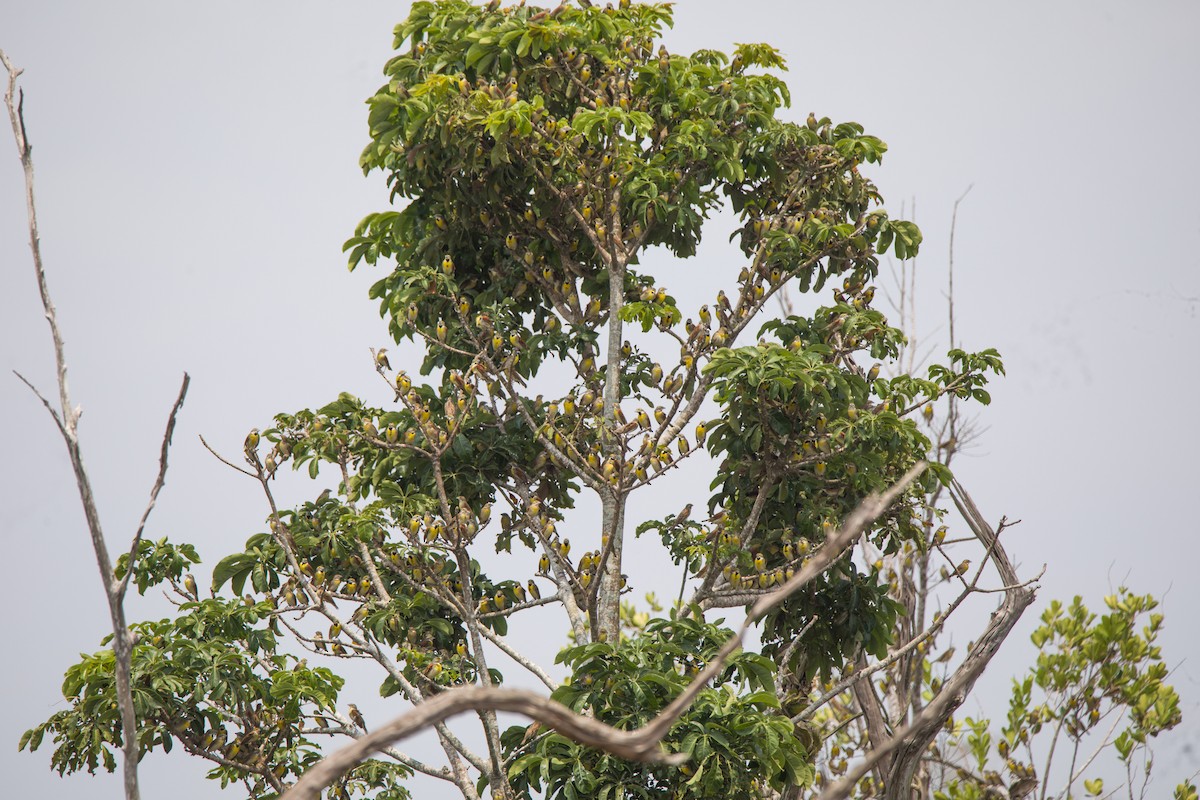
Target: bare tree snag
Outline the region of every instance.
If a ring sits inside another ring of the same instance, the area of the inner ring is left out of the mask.
[[[83,464],[77,426],[83,409],[71,405],[68,388],[64,343],[48,288],[40,247],[34,189],[34,167],[23,115],[23,92],[16,83],[23,70],[15,67],[1,49],[0,60],[9,75],[4,97],[24,174],[30,244],[38,287],[55,350],[60,407],[57,411],[40,391],[20,373],[15,374],[38,397],[53,419],[66,445],[75,476],[107,602],[112,626],[116,692],[122,722],[123,774],[126,800],[139,800],[137,723],[131,689],[131,665],[133,642],[126,621],[123,603],[145,525],[165,481],[168,452],[178,413],[186,396],[191,377],[184,374],[179,394],[171,410],[161,448],[159,472],[130,548],[126,573],[120,581],[116,579],[90,482]]]

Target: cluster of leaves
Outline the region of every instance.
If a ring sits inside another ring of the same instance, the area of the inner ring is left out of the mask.
[[[663,743],[672,751],[687,753],[693,761],[682,769],[630,763],[581,746],[556,733],[516,726],[504,734],[510,777],[518,791],[544,791],[547,798],[595,797],[605,800],[621,797],[698,799],[757,795],[761,790],[808,784],[812,779],[811,755],[787,718],[776,713],[779,705],[773,686],[775,663],[761,655],[741,651],[731,658],[724,673],[705,691],[672,729]],[[597,719],[620,729],[634,729],[647,723],[678,695],[732,633],[720,626],[674,615],[649,621],[640,634],[618,645],[591,643],[565,649],[557,659],[572,669],[572,678],[554,693],[554,698],[576,712],[594,714]]]
[[[1148,753],[1149,740],[1181,722],[1180,697],[1166,681],[1169,672],[1156,641],[1164,621],[1153,596],[1134,594],[1123,588],[1103,600],[1109,612],[1100,617],[1089,611],[1078,596],[1068,605],[1052,600],[1031,638],[1038,651],[1037,661],[1024,678],[1014,680],[1007,718],[994,735],[988,720],[968,718],[946,741],[943,751],[962,750],[966,762],[936,798],[940,800],[980,800],[992,786],[1013,786],[1036,779],[1054,781],[1053,774],[1037,775],[1034,758],[1047,758],[1046,766],[1060,746],[1067,755],[1067,771],[1076,773],[1062,775],[1065,792],[1071,793],[1080,781],[1089,796],[1106,794],[1102,777],[1087,778],[1082,768],[1092,765],[1079,760],[1080,747],[1092,737],[1100,736],[1102,748],[1111,746],[1128,777],[1131,796],[1135,774],[1148,771],[1134,761],[1136,755]],[[1175,797],[1195,796],[1195,787],[1187,783],[1176,788]]]
[[[323,713],[333,709],[344,680],[325,667],[313,667],[277,650],[277,632],[260,624],[272,614],[269,604],[210,599],[182,604],[177,618],[133,625],[135,636],[132,664],[134,704],[139,722],[139,752],[161,749],[168,753],[178,744],[217,763],[209,775],[224,785],[241,781],[253,797],[275,798],[281,779],[304,772],[320,758],[319,746],[305,733]],[[38,750],[47,734],[53,737],[55,749],[50,763],[60,773],[115,767],[115,752],[121,746],[119,713],[115,693],[112,650],[104,650],[86,657],[67,671],[62,690],[71,707],[22,735],[20,749]],[[406,778],[410,770],[394,763],[376,786]]]

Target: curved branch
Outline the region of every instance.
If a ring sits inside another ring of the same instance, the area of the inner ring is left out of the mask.
[[[737,631],[726,642],[716,656],[670,704],[647,725],[632,731],[618,730],[589,717],[580,716],[553,700],[528,691],[481,686],[455,688],[428,700],[384,726],[330,755],[310,770],[284,795],[283,800],[317,800],[321,791],[374,752],[461,713],[484,710],[520,713],[582,744],[633,761],[678,765],[688,760],[685,754],[664,752],[660,742],[709,682],[719,674],[729,656],[740,647],[747,630],[763,615],[812,580],[849,548],[875,519],[882,515],[926,467],[921,461],[885,493],[866,498],[800,571],[775,591],[758,599]]]

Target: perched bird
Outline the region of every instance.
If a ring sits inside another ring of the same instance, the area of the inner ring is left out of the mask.
[[[363,432],[368,436],[372,438],[378,438],[378,431],[373,421],[369,418],[364,418],[361,425]]]
[[[389,423],[384,432],[386,441],[393,444],[396,443],[399,437],[399,431],[394,423]]]
[[[364,731],[364,732],[368,730],[363,717],[359,710],[355,704],[348,704],[348,715],[353,723]]]
[[[765,568],[765,558],[761,552],[754,555],[754,566],[756,570],[761,573]]]
[[[400,371],[396,376],[395,382],[396,392],[395,401],[398,401],[412,389],[411,380],[404,371]]]
[[[446,254],[443,259],[441,265],[443,273],[449,276],[453,275],[455,267],[452,257],[448,254]]]
[[[244,448],[247,453],[255,451],[260,441],[260,434],[259,429],[253,427],[246,437],[244,444]]]
[[[539,573],[544,574],[548,574],[550,567],[550,562],[547,554],[543,553],[539,560],[538,569]]]
[[[197,587],[194,577],[189,573],[184,576],[184,587],[193,600],[198,600]]]
[[[387,352],[387,348],[381,348],[376,352],[375,360],[377,367],[386,370],[390,370],[390,364],[386,354]]]
[[[516,583],[514,589],[515,593],[519,602],[524,604],[527,600],[527,595],[525,587],[518,583]]]
[[[531,597],[535,600],[539,600],[541,597],[540,589],[532,578],[528,580],[528,590]]]
[[[666,413],[664,409],[660,406],[655,408],[654,413],[655,420],[661,425],[665,422],[666,418]]]

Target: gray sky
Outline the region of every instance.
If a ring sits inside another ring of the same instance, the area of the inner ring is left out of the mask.
[[[808,113],[859,121],[892,148],[874,175],[893,211],[915,209],[927,241],[919,264],[919,335],[945,343],[941,314],[951,207],[973,185],[959,211],[956,246],[958,333],[966,348],[998,347],[1010,374],[994,385],[985,438],[959,462],[958,473],[990,517],[1020,518],[1010,544],[1028,574],[1048,564],[1038,603],[1080,594],[1094,607],[1118,584],[1165,597],[1164,649],[1184,701],[1185,723],[1159,746],[1160,793],[1200,764],[1200,645],[1195,632],[1197,524],[1184,503],[1196,484],[1200,432],[1187,406],[1200,389],[1193,350],[1200,341],[1199,152],[1189,143],[1200,122],[1191,87],[1200,71],[1200,6],[1183,2],[820,4],[779,0],[682,0],[667,44],[675,52],[765,40],[786,52],[796,119]],[[253,484],[217,463],[198,443],[198,433],[228,453],[275,412],[321,404],[345,390],[384,403],[366,354],[387,336],[366,291],[381,271],[346,274],[340,247],[362,215],[386,206],[380,179],[364,180],[355,163],[366,138],[364,99],[374,91],[407,3],[262,3],[42,2],[0,6],[0,45],[25,72],[26,116],[35,151],[44,253],[66,340],[74,401],[83,404],[82,443],[114,554],[126,546],[153,480],[163,424],[185,368],[194,380],[175,438],[171,471],[148,535],[194,542],[210,566],[262,527],[265,508]],[[108,621],[68,464],[52,423],[16,378],[0,376],[0,405],[14,455],[0,464],[0,526],[10,558],[9,655],[1,664],[0,765],[16,797],[116,797],[119,783],[109,777],[60,779],[47,769],[48,753],[16,754],[19,733],[61,707],[60,677],[79,652],[96,650]],[[53,392],[52,355],[30,268],[19,166],[5,125],[0,152],[0,363]],[[661,268],[660,280],[696,307],[732,281],[724,231],[715,232],[695,263]],[[217,797],[193,758],[153,756],[144,763],[145,797]],[[1030,655],[1031,612],[976,692],[996,712],[1012,674]],[[659,518],[693,498],[678,481],[637,508]],[[130,618],[163,615],[162,601],[134,601]],[[280,484],[284,498],[302,498],[312,487],[299,478]],[[525,633],[530,649],[551,655],[560,642]]]

